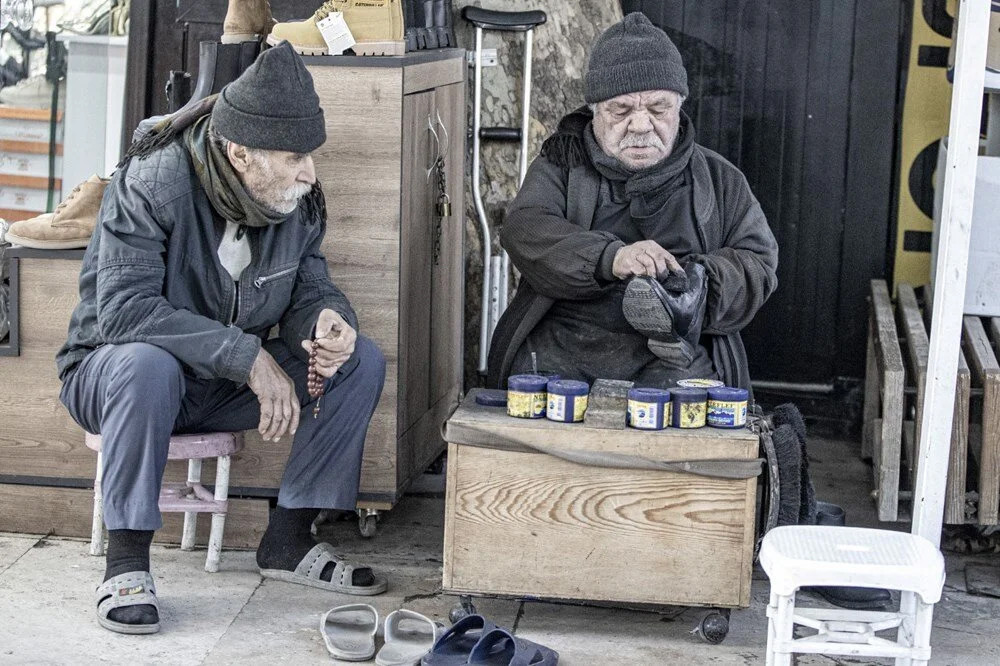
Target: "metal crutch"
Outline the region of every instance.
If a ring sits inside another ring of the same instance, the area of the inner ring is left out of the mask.
[[[492,255],[492,240],[480,189],[481,169],[481,141],[520,142],[519,158],[518,189],[523,181],[527,168],[527,153],[531,84],[532,41],[534,28],[545,23],[547,18],[544,11],[509,12],[488,10],[468,5],[462,12],[462,17],[475,27],[474,91],[472,187],[477,216],[480,223],[483,239],[483,283],[481,299],[481,318],[479,372],[486,372],[489,346],[493,331],[508,304],[509,257],[501,247],[499,255]],[[525,32],[521,127],[481,127],[483,31]]]

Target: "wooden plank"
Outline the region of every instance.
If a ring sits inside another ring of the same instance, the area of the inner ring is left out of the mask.
[[[405,96],[403,103],[403,123],[407,130],[403,135],[402,162],[402,213],[400,233],[400,295],[399,318],[400,377],[398,399],[398,432],[400,436],[420,419],[430,406],[431,354],[433,239],[435,222],[433,193],[436,189],[436,174],[427,174],[436,159],[439,146],[433,139],[429,123],[435,122],[433,91]],[[403,476],[409,472],[407,468],[397,472]]]
[[[916,441],[920,440],[921,415],[923,410],[924,388],[926,382],[929,342],[913,287],[906,283],[902,283],[897,286],[897,310],[901,332],[905,340],[908,364],[911,378],[916,384]],[[908,474],[912,483],[916,473],[916,462],[911,458],[907,458]]]
[[[400,181],[402,126],[402,68],[308,67],[324,110],[328,141],[313,154],[318,179],[324,184],[328,205],[328,230],[322,247],[334,282],[347,294],[359,317],[361,333],[373,339],[387,358],[387,382],[366,439],[361,485],[361,495],[395,493],[396,468],[399,343]]]
[[[405,66],[403,70],[403,94],[410,94],[442,86],[449,85],[465,81],[466,67],[465,58],[452,58],[433,62]]]
[[[0,118],[5,119],[42,121],[51,121],[51,109],[40,109],[19,107],[0,105]],[[63,115],[63,111],[57,111],[56,116],[57,122],[61,122]]]
[[[979,524],[992,525],[1000,522],[1000,364],[990,342],[1000,344],[1000,319],[994,318],[989,319],[989,336],[978,317],[965,317],[964,324],[970,361],[978,383],[983,388],[982,421],[981,438],[978,438],[976,456],[979,468]]]
[[[899,490],[899,481],[902,453],[902,434],[904,377],[905,373],[887,285],[884,280],[873,280],[871,284],[872,292],[872,305],[877,332],[876,349],[882,376],[880,391],[881,402],[883,406],[881,422],[876,441],[873,445],[874,467],[877,477],[877,488],[879,520],[894,521],[898,518]]]
[[[28,176],[9,174],[0,174],[0,186],[22,187],[27,188],[49,190],[49,179],[45,177]],[[61,188],[62,178],[54,178],[54,187],[57,192]]]
[[[945,521],[964,524],[964,517],[968,435],[969,400],[971,385],[968,365],[963,354],[959,351],[957,388],[953,406],[954,414],[949,453],[948,475],[946,485]],[[897,288],[899,317],[906,341],[911,371],[916,380],[917,387],[914,443],[920,445],[924,396],[927,374],[929,340],[923,319],[912,286],[902,282]],[[907,456],[911,485],[915,484],[917,471],[915,447]]]
[[[9,152],[20,153],[39,154],[48,155],[50,151],[49,143],[45,142],[41,142],[14,140],[8,140],[0,139],[0,151]],[[56,155],[63,155],[63,143],[57,143],[55,147],[56,149]]]
[[[400,497],[412,481],[423,473],[426,469],[445,449],[446,445],[441,433],[443,425],[452,414],[459,403],[461,384],[457,383],[451,387],[447,394],[428,410],[424,414],[408,431],[401,436],[398,447],[397,470],[398,474],[396,498]]]
[[[639,603],[741,607],[748,605],[752,556],[753,533],[755,480],[720,480],[667,472],[610,469],[578,465],[544,455],[511,452],[451,444],[450,448],[445,528],[444,587],[448,591]],[[754,455],[746,440],[733,443],[745,455]]]
[[[866,348],[866,367],[864,381],[862,431],[862,459],[870,460],[873,454],[872,437],[872,423],[878,418],[880,410],[880,392],[881,378],[876,350],[876,331],[873,311],[870,305],[871,299],[869,296],[869,304],[870,314],[867,326],[868,334]]]
[[[46,211],[28,211],[12,209],[0,208],[0,217],[9,222],[14,222],[33,218],[44,213]]]
[[[89,538],[91,531],[93,491],[86,489],[0,484],[0,505],[5,509],[0,514],[0,532],[13,532]],[[263,500],[231,499],[224,532],[223,543],[225,548],[238,548],[253,549],[257,547],[268,522],[268,502]],[[163,514],[164,527],[155,534],[155,541],[163,543],[180,543],[183,514]],[[204,515],[199,518],[195,542],[200,545],[207,545],[210,528],[210,516]]]

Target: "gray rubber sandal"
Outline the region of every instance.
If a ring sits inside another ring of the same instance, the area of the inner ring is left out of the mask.
[[[498,627],[483,636],[471,652],[467,664],[478,666],[556,666],[558,662],[558,652],[522,638],[516,637],[509,631],[503,628]]]
[[[420,614],[406,609],[400,609],[387,616],[384,629],[384,644],[375,657],[376,666],[418,666],[421,660],[432,648],[437,638],[443,631],[443,626]]]
[[[334,552],[330,543],[320,543],[313,547],[303,558],[294,571],[278,569],[260,569],[262,577],[348,594],[363,596],[377,595],[386,591],[388,582],[383,578],[377,578],[371,586],[359,586],[352,584],[355,569],[366,568],[344,563]],[[325,567],[334,562],[335,567],[330,581],[323,581],[320,577]]]
[[[134,571],[112,577],[100,585],[96,590],[97,618],[100,625],[109,630],[119,633],[133,635],[157,633],[160,628],[159,622],[152,624],[126,624],[109,619],[108,615],[113,609],[141,605],[153,605],[159,612],[154,581],[150,573],[143,571]]]
[[[375,653],[375,639],[379,624],[379,615],[375,608],[366,604],[353,604],[335,607],[325,613],[320,620],[320,631],[328,652],[336,659],[348,661],[368,661]]]

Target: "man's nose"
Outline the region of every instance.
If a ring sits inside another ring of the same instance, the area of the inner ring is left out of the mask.
[[[316,182],[316,178],[315,167],[313,159],[311,156],[307,156],[304,161],[303,166],[298,179],[300,181],[311,185]]]
[[[638,133],[645,133],[652,130],[652,123],[647,113],[641,111],[631,114],[628,129],[633,132]]]

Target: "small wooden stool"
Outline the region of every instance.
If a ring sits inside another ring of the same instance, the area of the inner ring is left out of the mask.
[[[194,549],[197,514],[211,512],[213,516],[205,569],[209,572],[218,572],[224,526],[228,508],[228,497],[231,456],[243,449],[244,443],[242,432],[212,433],[171,436],[167,460],[188,459],[188,477],[186,483],[163,483],[159,500],[160,512],[181,512],[185,514],[181,543],[181,550]],[[102,487],[102,441],[100,436],[86,433],[85,445],[98,453],[94,490],[94,505],[90,554],[96,556],[104,555],[104,529]],[[217,463],[214,495],[201,485],[202,460],[206,458],[217,458]]]

